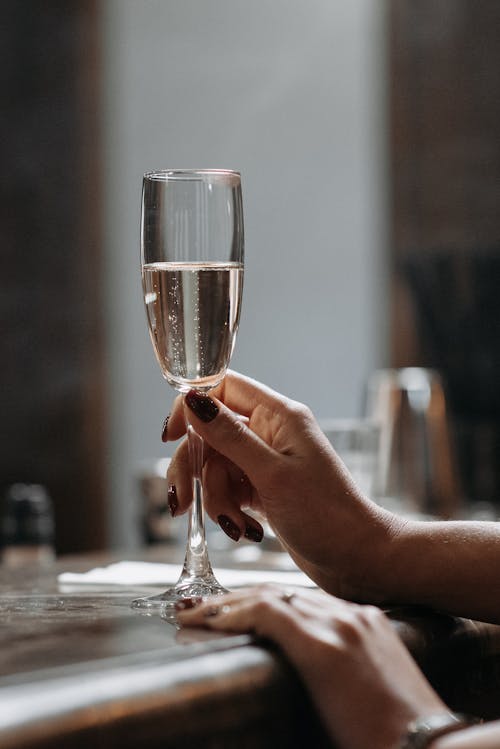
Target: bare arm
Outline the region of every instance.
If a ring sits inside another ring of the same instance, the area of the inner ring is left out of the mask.
[[[431,745],[429,749],[497,749],[500,745],[500,720],[480,726],[477,726],[446,735],[434,741]]]
[[[500,526],[495,522],[447,521],[443,522],[408,522],[400,526],[397,537],[393,540],[387,558],[381,566],[380,573],[386,581],[388,598],[394,602],[423,604],[456,615],[500,623]],[[384,584],[381,579],[380,584],[383,589]]]

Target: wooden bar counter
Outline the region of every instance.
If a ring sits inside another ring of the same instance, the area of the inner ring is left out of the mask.
[[[145,588],[80,588],[67,593],[58,585],[57,576],[60,571],[83,571],[118,560],[110,554],[76,558],[66,557],[47,567],[0,568],[0,748],[5,749],[140,748],[160,749],[201,747],[205,749],[315,747],[329,747],[301,681],[273,646],[248,636],[220,636],[200,631],[180,630],[155,616],[140,614],[130,608],[130,600]],[[500,717],[500,627],[446,616],[420,609],[407,608],[390,611],[395,627],[429,678],[452,707],[489,718]],[[151,561],[168,561],[168,550],[158,548],[135,557]],[[214,561],[228,567],[227,558]]]

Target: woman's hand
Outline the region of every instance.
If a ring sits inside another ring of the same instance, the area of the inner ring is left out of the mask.
[[[376,607],[351,604],[318,591],[297,588],[292,592],[273,586],[262,586],[200,601],[191,599],[178,603],[178,623],[183,626],[202,626],[210,629],[237,632],[251,632],[276,642],[301,676],[317,708],[326,728],[340,749],[395,749],[404,735],[407,726],[415,718],[443,711],[446,707],[427,682],[393,629],[388,619]]]
[[[230,372],[221,385],[206,396],[193,391],[176,399],[163,439],[176,440],[185,434],[185,416],[207,444],[203,476],[206,511],[234,541],[243,535],[257,541],[262,537],[262,528],[256,519],[244,511],[249,508],[263,514],[294,559],[318,585],[343,597],[372,602],[383,601],[384,572],[381,565],[389,559],[392,540],[403,522],[380,508],[362,495],[319,427],[309,409],[243,376]],[[184,441],[173,456],[168,473],[170,506],[173,515],[187,511],[192,498],[187,445]]]

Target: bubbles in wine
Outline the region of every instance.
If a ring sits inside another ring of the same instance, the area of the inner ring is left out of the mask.
[[[230,359],[238,326],[243,282],[243,266],[238,263],[214,263],[205,264],[195,263],[151,263],[143,266],[144,297],[153,346],[162,371],[166,379],[177,389],[186,390],[193,386],[206,388],[212,387],[222,379]]]

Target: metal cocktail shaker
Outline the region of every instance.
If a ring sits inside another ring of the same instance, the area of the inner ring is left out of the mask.
[[[380,499],[391,498],[398,501],[404,509],[421,514],[444,518],[453,518],[460,512],[461,494],[445,400],[445,395],[440,375],[432,370],[412,367],[410,368],[381,370],[374,373],[368,381],[366,411],[368,417],[377,421],[380,426],[379,456],[374,495]]]

